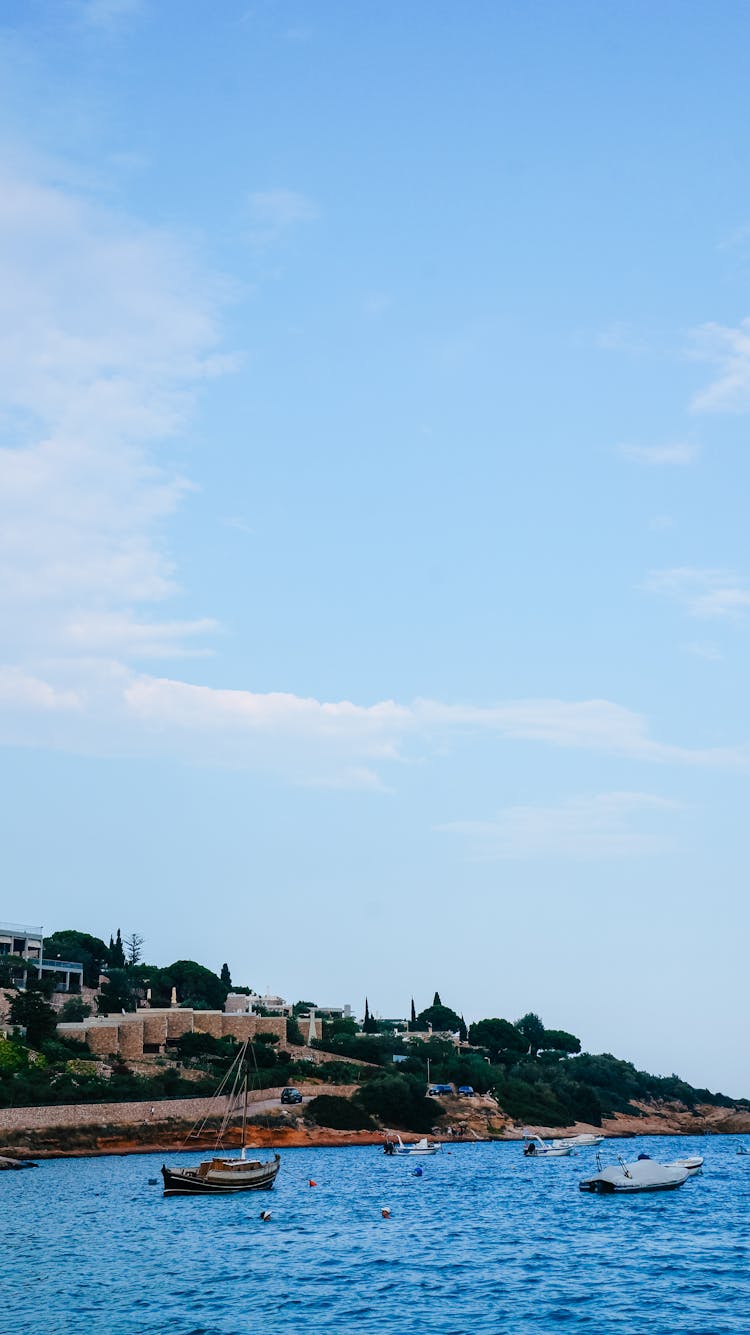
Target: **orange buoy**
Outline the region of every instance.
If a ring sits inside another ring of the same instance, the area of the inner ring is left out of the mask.
[[[314,1180],[310,1179],[309,1182],[309,1187],[313,1187],[317,1186],[317,1184]]]

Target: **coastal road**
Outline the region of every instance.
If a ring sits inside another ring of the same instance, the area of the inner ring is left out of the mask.
[[[304,1104],[309,1103],[312,1096],[307,1095],[303,1095],[302,1104],[282,1104],[278,1096],[265,1099],[253,1099],[248,1101],[247,1107],[248,1115],[255,1115],[255,1113],[267,1113],[271,1111],[278,1111],[283,1110],[292,1112],[295,1108],[298,1109]]]

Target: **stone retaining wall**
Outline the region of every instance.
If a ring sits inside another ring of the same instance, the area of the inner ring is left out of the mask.
[[[0,1109],[0,1135],[4,1131],[20,1131],[59,1127],[75,1127],[105,1125],[130,1125],[148,1123],[156,1124],[172,1119],[191,1122],[210,1113],[223,1114],[227,1101],[223,1096],[218,1099],[202,1098],[116,1103],[96,1103],[76,1105],[59,1105]],[[323,1085],[305,1083],[297,1086],[303,1094],[313,1097],[322,1093],[348,1097],[353,1093],[354,1086]],[[248,1115],[253,1116],[253,1104],[260,1104],[263,1112],[276,1111],[267,1107],[269,1102],[278,1102],[282,1087],[251,1092],[248,1101]]]
[[[175,1008],[167,1010],[141,1010],[135,1013],[91,1018],[79,1023],[58,1024],[59,1035],[86,1044],[91,1051],[99,1055],[118,1055],[125,1059],[135,1060],[143,1056],[145,1046],[163,1048],[167,1041],[173,1041],[187,1033],[198,1032],[219,1038],[231,1035],[241,1042],[260,1033],[274,1033],[281,1047],[287,1046],[286,1018],[226,1014],[220,1011],[194,1011],[189,1009]]]

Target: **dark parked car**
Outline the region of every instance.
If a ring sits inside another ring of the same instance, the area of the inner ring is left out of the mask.
[[[291,1087],[287,1087],[281,1090],[280,1100],[282,1104],[301,1104],[303,1100],[303,1096],[297,1088]]]
[[[472,1097],[474,1096],[474,1090],[472,1086],[467,1085],[463,1085],[458,1088],[458,1094],[463,1096]]]
[[[439,1084],[436,1084],[430,1087],[428,1091],[429,1095],[452,1094],[453,1090],[452,1085],[443,1083]]]

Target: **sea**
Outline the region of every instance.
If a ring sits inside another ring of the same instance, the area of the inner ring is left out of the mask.
[[[159,1170],[163,1159],[187,1166],[196,1156],[143,1154],[41,1161],[37,1170],[0,1173],[3,1247],[0,1257],[0,1330],[7,1335],[277,1335],[493,1335],[544,1335],[557,1330],[600,1335],[727,1335],[750,1331],[750,1155],[738,1156],[739,1137],[651,1137],[604,1143],[599,1151],[604,1164],[646,1152],[663,1161],[697,1152],[706,1158],[703,1172],[675,1191],[626,1197],[581,1194],[577,1182],[595,1168],[596,1149],[581,1149],[569,1158],[529,1161],[518,1142],[454,1144],[425,1159],[386,1157],[380,1147],[283,1149],[280,1175],[272,1191],[225,1197],[164,1198]]]

